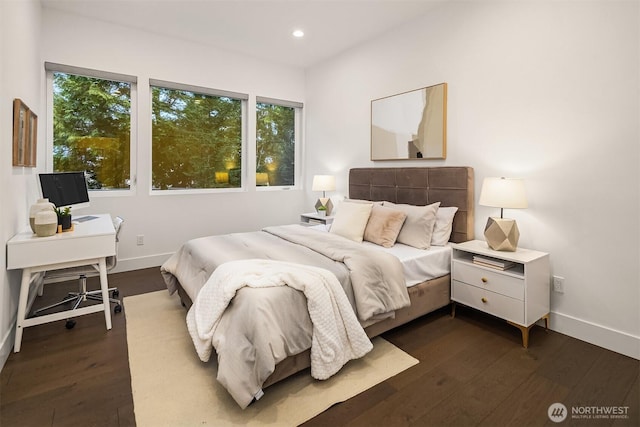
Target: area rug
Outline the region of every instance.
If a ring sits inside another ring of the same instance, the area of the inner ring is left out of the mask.
[[[418,363],[416,359],[381,338],[373,339],[374,349],[362,359],[351,361],[337,374],[325,381],[313,380],[308,371],[300,373],[266,389],[263,397],[243,411],[216,380],[216,362],[202,363],[198,358],[186,328],[186,310],[181,306],[177,295],[169,296],[167,290],[124,298],[129,357],[135,416],[138,427],[211,425],[216,426],[239,425],[260,425],[295,426],[317,415],[336,403],[344,401]]]

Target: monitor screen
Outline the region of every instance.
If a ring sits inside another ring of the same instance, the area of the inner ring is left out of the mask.
[[[80,207],[89,206],[89,198],[86,180],[84,172],[59,172],[55,173],[45,173],[39,174],[39,176],[43,197],[48,199],[57,207],[62,207],[71,206]]]

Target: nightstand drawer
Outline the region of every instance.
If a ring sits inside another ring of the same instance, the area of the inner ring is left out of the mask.
[[[478,309],[482,311],[519,324],[524,324],[524,301],[515,299],[460,282],[454,280],[452,283],[452,299],[457,302]]]
[[[490,271],[464,262],[454,262],[452,274],[452,279],[462,282],[506,296],[524,301],[524,279],[499,272]]]

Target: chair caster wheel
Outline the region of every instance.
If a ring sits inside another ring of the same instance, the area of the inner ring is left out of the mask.
[[[112,293],[112,298],[117,298],[119,296],[119,292],[116,288],[116,290],[113,290]]]
[[[66,329],[73,329],[76,324],[76,321],[72,319],[68,319],[65,324]]]
[[[114,308],[114,313],[120,313],[122,310],[122,306],[118,304]]]

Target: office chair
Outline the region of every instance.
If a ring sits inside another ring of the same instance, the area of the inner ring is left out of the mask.
[[[35,310],[32,314],[37,315],[42,312],[58,306],[74,302],[73,310],[77,309],[82,303],[88,300],[98,301],[103,302],[101,289],[88,291],[86,285],[87,275],[94,275],[100,270],[97,264],[50,271],[45,272],[44,279],[57,279],[71,277],[79,277],[79,292],[71,292],[60,302]],[[113,223],[116,233],[116,255],[112,256],[106,258],[106,266],[107,272],[113,269],[117,264],[117,250],[119,239],[119,234],[124,221],[121,217],[117,216],[113,219]],[[109,299],[109,304],[115,304],[114,309],[114,313],[120,313],[122,309],[121,301],[117,298],[119,294],[118,288],[108,288],[108,292],[112,295]],[[74,319],[67,319],[65,326],[68,329],[72,329],[76,323]]]

